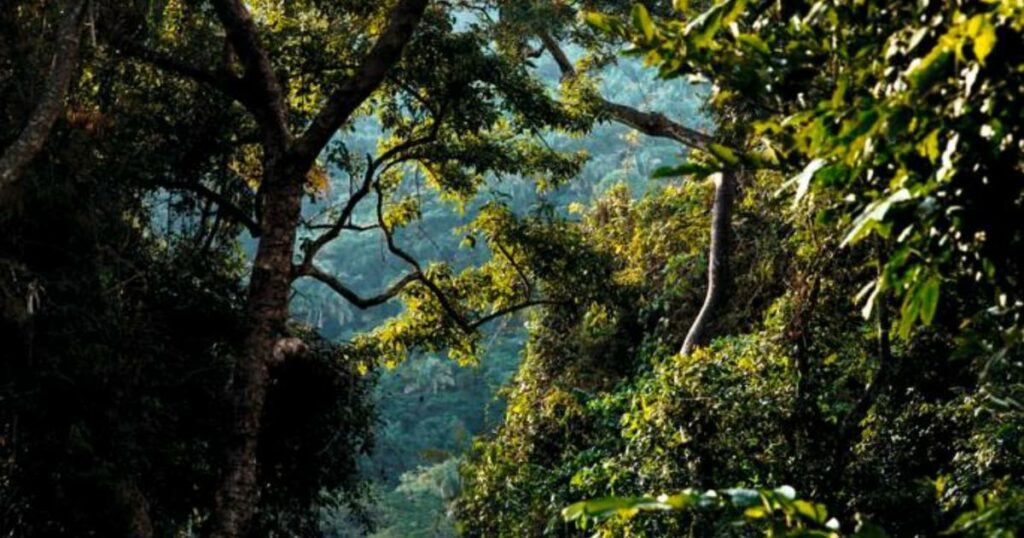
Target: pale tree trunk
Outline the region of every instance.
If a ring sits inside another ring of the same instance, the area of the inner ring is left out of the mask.
[[[727,170],[714,177],[715,193],[712,211],[711,233],[708,258],[708,284],[702,308],[690,328],[680,351],[683,356],[688,356],[696,346],[705,343],[707,327],[724,296],[724,287],[727,276],[732,207],[736,191],[736,172],[731,170]]]
[[[707,327],[723,299],[725,282],[728,265],[729,240],[733,199],[736,191],[736,170],[725,170],[715,180],[716,193],[712,210],[712,225],[709,252],[708,286],[702,308],[690,328],[680,352],[684,356],[689,355],[696,346],[704,343],[707,336]],[[650,136],[671,139],[691,148],[706,150],[714,140],[708,135],[684,126],[659,113],[643,111],[599,97],[598,104],[610,119]],[[577,76],[575,68],[555,38],[546,31],[538,29],[537,34],[545,48],[549,51],[562,73],[563,80]]]
[[[57,34],[56,49],[43,92],[22,131],[11,145],[5,149],[0,157],[0,193],[9,184],[17,180],[44,146],[50,132],[64,107],[64,101],[74,74],[78,55],[87,0],[74,0],[65,7]]]

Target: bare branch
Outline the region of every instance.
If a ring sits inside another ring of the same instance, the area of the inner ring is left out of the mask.
[[[59,26],[57,38],[57,48],[43,94],[29,117],[27,124],[12,144],[4,150],[0,158],[0,189],[19,178],[30,163],[42,149],[54,124],[63,110],[64,102],[74,72],[80,46],[86,0],[78,0],[66,10]]]
[[[383,165],[382,173],[398,162],[402,162],[400,154],[413,148],[436,140],[441,120],[437,120],[430,133],[423,137],[406,141],[391,148],[380,155],[376,160],[367,155],[367,167],[362,181],[358,189],[351,195],[343,208],[339,217],[333,224],[323,225],[322,229],[328,230],[304,246],[303,267],[312,264],[317,253],[326,245],[337,238],[343,230],[348,229],[362,231],[378,228],[379,224],[361,227],[353,225],[349,222],[353,213],[359,202],[369,194],[377,170]]]
[[[387,26],[355,73],[340,84],[306,130],[296,142],[295,153],[300,160],[312,162],[334,134],[381,83],[391,67],[398,62],[405,47],[424,13],[429,0],[399,0],[391,12]],[[222,2],[239,2],[239,0],[218,0]]]
[[[420,280],[420,276],[414,272],[406,275],[401,278],[386,290],[374,296],[366,298],[361,297],[355,292],[346,286],[337,278],[325,272],[312,263],[307,266],[297,267],[296,277],[308,276],[326,285],[356,307],[365,309],[385,303],[397,296],[408,284]]]
[[[723,301],[729,263],[730,220],[737,187],[736,171],[728,170],[715,176],[715,196],[713,201],[711,230],[708,257],[708,284],[704,301],[700,311],[690,327],[680,351],[681,356],[689,356],[695,347],[704,343],[709,324],[719,304]]]
[[[483,325],[500,317],[511,314],[530,307],[545,305],[562,305],[571,304],[567,301],[539,300],[528,300],[495,311],[487,315],[472,322],[468,326],[472,329],[476,329]]]
[[[244,104],[247,97],[243,90],[241,80],[225,72],[213,72],[186,62],[163,52],[147,48],[137,43],[121,39],[115,39],[110,42],[124,55],[141,61],[151,65],[163,71],[190,79],[194,81],[214,88],[227,96]]]
[[[301,266],[301,272],[305,272],[311,267],[318,252],[326,245],[338,237],[345,228],[350,225],[349,220],[359,202],[370,192],[371,186],[379,161],[375,161],[367,154],[367,167],[360,187],[351,195],[343,208],[339,217],[333,224],[329,225],[327,231],[317,237],[304,246],[304,254]]]
[[[262,234],[259,225],[251,214],[237,206],[224,195],[198,182],[184,182],[164,180],[153,180],[154,185],[170,190],[181,190],[193,192],[215,203],[224,213],[237,222],[245,226],[253,237],[258,237]]]
[[[713,140],[710,136],[694,129],[686,127],[668,118],[663,114],[655,112],[645,112],[632,107],[613,102],[602,97],[600,101],[601,108],[616,121],[639,131],[649,136],[671,139],[692,148],[706,149]],[[537,33],[545,47],[555,60],[561,70],[563,79],[570,79],[576,76],[576,71],[571,62],[556,40],[547,32],[542,30]]]
[[[390,252],[401,259],[415,269],[414,273],[433,295],[444,310],[466,334],[472,332],[473,328],[464,317],[454,306],[437,284],[426,275],[418,261],[407,252],[396,245],[392,232],[385,223],[383,215],[383,196],[379,184],[374,186],[377,196],[377,205],[376,209],[379,226],[385,237],[387,246]]]

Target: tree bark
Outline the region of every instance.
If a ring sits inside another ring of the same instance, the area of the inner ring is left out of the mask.
[[[66,7],[58,30],[56,50],[44,90],[37,105],[30,115],[26,125],[14,142],[0,155],[0,192],[9,184],[17,180],[35,157],[42,149],[54,124],[63,110],[64,102],[74,72],[80,46],[85,8],[88,0],[76,0]]]
[[[728,270],[729,236],[732,208],[736,187],[735,171],[726,170],[715,177],[715,195],[712,211],[711,236],[709,248],[707,289],[702,308],[690,328],[680,351],[683,356],[688,356],[696,346],[704,343],[708,325],[724,294],[723,289]]]
[[[252,86],[253,99],[245,99],[263,134],[263,174],[257,204],[261,209],[257,223],[261,232],[249,284],[246,312],[247,331],[242,357],[236,364],[229,390],[231,418],[224,473],[215,496],[210,535],[215,538],[242,538],[248,534],[259,503],[258,440],[272,363],[281,361],[301,348],[287,333],[291,283],[297,275],[293,268],[297,230],[300,224],[302,199],[308,172],[334,132],[348,121],[351,115],[380,85],[386,74],[399,60],[430,0],[400,0],[391,12],[388,25],[354,74],[340,85],[305,132],[296,139],[288,128],[289,113],[285,89],[275,76],[267,51],[262,48],[255,23],[241,0],[215,0],[214,6],[245,69],[244,81]]]
[[[229,391],[231,395],[231,431],[225,458],[225,473],[215,497],[212,537],[220,538],[239,538],[246,535],[259,501],[257,449],[264,403],[270,378],[269,369],[273,362],[280,360],[278,343],[286,339],[292,263],[296,233],[300,218],[304,175],[295,173],[284,164],[278,150],[270,149],[265,160],[265,180],[261,228],[264,232],[259,241],[249,284],[246,317],[247,335],[244,342],[243,357],[235,367]]]

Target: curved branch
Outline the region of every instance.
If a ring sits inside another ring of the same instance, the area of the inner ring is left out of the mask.
[[[310,263],[308,267],[297,268],[297,277],[308,276],[326,285],[356,307],[365,309],[385,303],[397,296],[408,284],[420,280],[420,275],[414,272],[404,276],[383,292],[371,297],[363,298],[346,286],[338,279]]]
[[[198,182],[179,182],[164,180],[154,180],[152,185],[171,190],[182,190],[192,192],[218,205],[221,210],[239,223],[245,226],[253,237],[259,237],[261,233],[260,226],[250,214],[233,203],[224,195]]]
[[[446,312],[464,332],[469,333],[473,331],[473,326],[465,320],[464,316],[457,310],[437,284],[426,275],[418,261],[395,243],[392,232],[387,226],[383,217],[383,194],[378,183],[374,186],[377,196],[377,205],[376,210],[379,226],[385,237],[387,246],[390,252],[401,259],[415,269],[414,273],[418,278],[428,289]]]
[[[471,329],[475,329],[493,320],[506,315],[511,314],[529,307],[545,305],[560,305],[571,304],[567,301],[541,300],[529,300],[497,310],[468,324]]]
[[[439,120],[428,135],[399,144],[382,153],[376,160],[367,155],[367,168],[364,174],[363,180],[358,189],[350,196],[339,217],[333,224],[329,224],[322,227],[327,230],[305,246],[302,267],[304,268],[313,263],[316,255],[324,246],[337,238],[344,229],[363,231],[379,227],[379,225],[357,226],[350,223],[351,217],[358,203],[369,194],[375,174],[383,163],[382,173],[402,159],[392,160],[401,153],[413,148],[436,140],[440,125]]]
[[[691,128],[686,127],[669,119],[663,114],[655,112],[646,112],[622,104],[616,103],[602,97],[598,100],[601,107],[613,120],[637,130],[649,136],[663,138],[672,139],[689,147],[699,149],[706,149],[713,140],[711,136]],[[536,32],[543,45],[552,56],[558,65],[564,79],[569,79],[575,77],[577,73],[573,65],[554,37],[544,30]]]
[[[31,114],[25,127],[11,145],[5,149],[0,157],[0,189],[19,178],[30,163],[42,149],[54,124],[63,109],[64,101],[70,85],[79,51],[85,11],[87,0],[78,0],[67,9],[59,26],[57,38],[57,48],[44,91],[39,102]]]

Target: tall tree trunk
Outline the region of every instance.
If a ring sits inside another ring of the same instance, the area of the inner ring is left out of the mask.
[[[272,363],[282,358],[282,344],[289,341],[286,337],[294,244],[300,217],[303,178],[282,161],[283,151],[265,150],[265,185],[261,190],[263,209],[260,225],[263,232],[258,244],[249,286],[246,319],[248,332],[244,342],[243,354],[233,371],[230,434],[225,461],[225,474],[216,493],[211,536],[218,538],[240,538],[246,535],[259,501],[257,448],[262,416]]]
[[[87,0],[75,0],[67,4],[58,30],[56,49],[44,90],[26,125],[14,142],[0,154],[0,192],[10,183],[18,179],[27,167],[43,147],[53,126],[63,109],[65,99],[74,72],[79,50]]]
[[[736,189],[736,172],[731,170],[726,170],[715,177],[715,195],[712,210],[712,218],[708,265],[708,284],[704,302],[698,315],[691,325],[680,352],[684,356],[688,356],[696,346],[704,343],[708,325],[724,294],[723,288],[728,270],[729,235],[731,224],[732,207]]]
[[[388,24],[355,72],[339,85],[299,138],[290,132],[286,87],[277,78],[269,55],[261,43],[257,27],[243,0],[214,0],[213,5],[245,70],[245,77],[239,81],[249,88],[243,101],[257,120],[263,135],[263,177],[259,195],[261,212],[258,224],[261,233],[249,285],[246,316],[247,330],[242,357],[235,367],[230,393],[232,417],[223,477],[215,495],[210,534],[216,538],[241,538],[247,534],[259,500],[258,467],[258,441],[271,364],[303,349],[301,342],[287,337],[286,328],[293,270],[293,255],[306,175],[334,134],[381,84],[389,70],[397,63],[427,7],[429,0],[399,0],[391,11]]]

